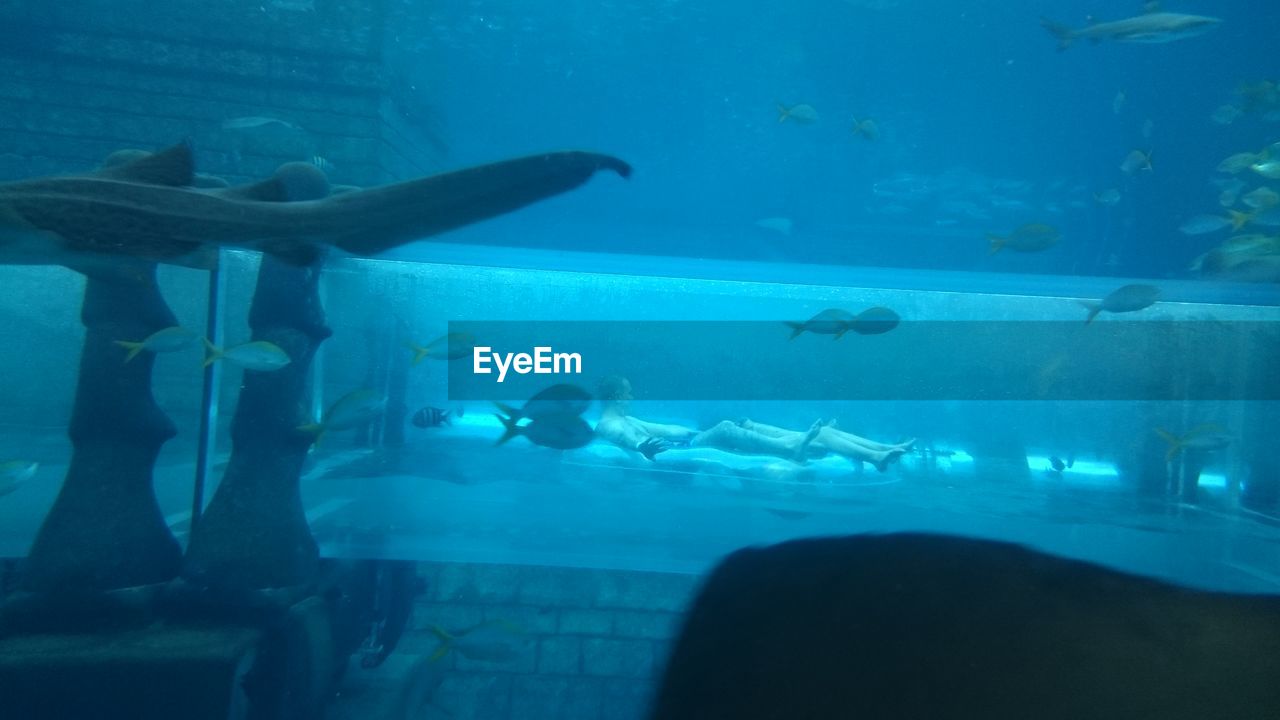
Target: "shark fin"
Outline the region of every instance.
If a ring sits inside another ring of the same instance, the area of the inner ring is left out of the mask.
[[[1075,31],[1067,26],[1049,19],[1042,17],[1040,22],[1044,28],[1058,40],[1058,51],[1061,52],[1069,48],[1076,36]]]
[[[607,170],[627,179],[633,170],[629,164],[612,156],[580,151],[562,151],[542,154],[493,163],[404,182],[356,191],[318,201],[325,210],[342,209],[343,214],[354,220],[341,230],[323,238],[349,253],[360,256],[372,256],[399,246],[510,212],[581,186],[598,172]]]
[[[119,181],[168,186],[190,186],[194,181],[194,161],[192,148],[189,142],[185,141],[166,149],[134,160],[99,170],[94,176]]]

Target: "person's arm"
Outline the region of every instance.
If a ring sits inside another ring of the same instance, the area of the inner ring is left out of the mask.
[[[632,422],[626,422],[616,419],[609,419],[600,421],[595,428],[597,435],[622,448],[639,452],[652,461],[657,454],[670,448],[671,444],[664,439],[648,433],[644,423]]]
[[[689,441],[698,431],[682,426],[646,422],[635,418],[631,418],[632,422],[636,424],[651,436],[667,440],[678,441]]]

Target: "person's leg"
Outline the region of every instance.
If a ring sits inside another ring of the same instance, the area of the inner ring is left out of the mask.
[[[770,437],[779,438],[791,438],[802,434],[800,432],[756,422],[746,419],[742,419],[736,424],[740,427],[746,430]]]
[[[790,436],[776,437],[742,427],[730,421],[722,421],[713,427],[698,434],[690,442],[690,446],[711,447],[737,453],[748,454],[762,454],[776,456],[803,462],[810,444],[821,430],[821,425],[816,423],[807,433],[786,431]]]
[[[874,442],[849,433],[837,430],[829,424],[820,424],[818,434],[809,447],[809,456],[821,456],[825,451],[841,455],[853,460],[869,462],[882,472],[886,470],[888,465],[899,458],[913,446],[914,439],[902,444],[888,445]],[[792,438],[802,433],[743,419],[737,424],[742,429],[772,438]]]
[[[839,434],[825,432],[830,429],[825,427],[812,446],[820,446],[831,452],[859,461],[865,461],[871,463],[881,472],[885,471],[890,463],[898,459],[907,451],[902,447],[894,447],[884,450],[871,449],[861,444],[849,441]]]
[[[825,429],[823,435],[838,435],[848,442],[862,446],[874,451],[911,450],[917,440],[913,438],[900,444],[885,444],[865,438],[840,430],[836,426],[836,421],[832,420]]]

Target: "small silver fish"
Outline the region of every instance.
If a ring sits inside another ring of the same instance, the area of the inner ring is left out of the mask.
[[[1151,159],[1151,153],[1135,149],[1130,152],[1125,158],[1120,166],[1120,170],[1128,175],[1141,170],[1150,171],[1153,169]]]
[[[854,118],[852,128],[853,134],[863,137],[864,139],[873,141],[879,138],[880,132],[877,124],[872,120],[868,118],[861,120]]]
[[[1233,105],[1221,105],[1211,114],[1211,119],[1214,123],[1222,125],[1228,125],[1233,123],[1243,113],[1240,108]]]
[[[407,347],[414,353],[413,364],[415,365],[428,358],[444,360],[456,360],[473,355],[476,339],[471,333],[449,333],[433,340],[424,345],[408,342]]]
[[[818,112],[811,105],[805,104],[799,104],[789,108],[781,103],[777,103],[778,112],[779,112],[778,122],[781,123],[789,119],[804,124],[810,124],[818,121],[819,117]]]
[[[1280,194],[1270,188],[1264,186],[1256,189],[1244,195],[1241,199],[1245,205],[1251,208],[1259,210],[1270,208],[1280,204]]]
[[[1040,252],[1056,245],[1062,236],[1055,227],[1040,223],[1030,223],[1021,226],[1008,236],[1003,237],[992,234],[987,235],[989,246],[989,254],[994,254],[1005,248],[1021,252]]]
[[[227,119],[222,122],[222,130],[248,130],[261,128],[274,125],[296,131],[301,130],[298,126],[278,118],[262,116],[247,116]]]
[[[1121,194],[1119,190],[1115,188],[1110,188],[1094,194],[1095,201],[1102,205],[1110,207],[1115,205],[1121,200]]]
[[[321,436],[328,432],[355,428],[374,419],[385,410],[386,399],[382,394],[370,389],[361,388],[350,392],[335,401],[325,412],[320,422],[300,425],[297,430],[314,435],[317,442]]]
[[[1280,160],[1274,159],[1268,159],[1253,163],[1250,167],[1254,172],[1269,179],[1280,179]]]
[[[765,229],[777,232],[783,235],[791,235],[793,228],[793,223],[791,219],[784,217],[770,217],[761,219],[756,221],[756,226]]]
[[[1192,429],[1180,437],[1162,428],[1156,428],[1155,432],[1170,445],[1166,455],[1166,462],[1170,461],[1178,454],[1186,450],[1202,451],[1206,452],[1224,449],[1234,440],[1229,436],[1218,426],[1210,424],[1205,424]]]
[[[189,346],[200,339],[195,333],[180,326],[173,326],[156,331],[141,341],[136,342],[118,340],[113,343],[129,351],[124,362],[128,362],[144,351],[153,353],[172,352],[177,351]]]
[[[522,630],[513,623],[503,620],[491,620],[466,629],[450,632],[438,626],[431,626],[431,630],[441,643],[431,657],[433,662],[441,659],[452,651],[472,660],[495,663],[507,663],[519,657],[524,643]]]
[[[1190,235],[1195,235],[1204,234],[1217,231],[1232,225],[1231,219],[1220,216],[1202,214],[1191,218],[1181,224],[1179,227],[1180,232]]]
[[[269,372],[278,370],[290,364],[291,359],[287,353],[277,345],[268,341],[252,341],[226,349],[221,349],[206,339],[207,356],[204,363],[206,367],[218,360],[224,360],[246,369],[261,372]]]

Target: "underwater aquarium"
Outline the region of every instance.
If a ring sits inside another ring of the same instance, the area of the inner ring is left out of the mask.
[[[0,489],[0,712],[6,718],[657,720],[724,718],[1257,718],[1280,718],[1280,171],[1280,71],[1273,50],[1280,9],[1256,1],[1002,4],[903,0],[508,2],[493,0],[12,1],[0,3]]]

